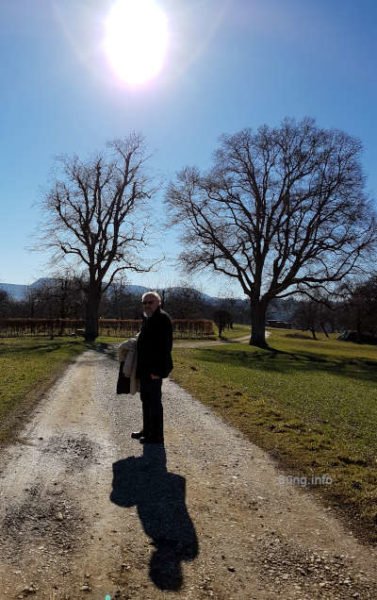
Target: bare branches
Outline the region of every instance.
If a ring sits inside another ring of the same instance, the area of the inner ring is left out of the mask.
[[[376,240],[376,223],[371,206],[364,193],[364,178],[360,164],[360,142],[341,131],[318,129],[312,119],[305,119],[299,123],[286,119],[280,128],[261,127],[255,134],[246,129],[234,135],[222,137],[212,169],[203,175],[196,168],[185,168],[168,188],[166,201],[172,216],[172,222],[186,225],[181,239],[187,248],[180,257],[188,270],[209,267],[239,280],[242,288],[253,303],[263,298],[267,301],[284,293],[294,293],[307,286],[313,289],[334,281],[339,281],[362,264],[363,257]]]
[[[64,257],[76,260],[85,269],[86,293],[88,299],[87,312],[90,313],[91,330],[88,340],[96,337],[98,308],[101,295],[121,272],[128,270],[139,272],[148,272],[153,266],[142,264],[137,250],[146,244],[146,224],[140,221],[138,209],[143,207],[155,191],[145,173],[145,150],[143,138],[133,133],[129,138],[116,140],[108,144],[108,154],[100,154],[85,162],[76,157],[60,159],[61,175],[43,201],[46,218],[43,235],[44,246],[54,251],[56,262]]]
[[[181,255],[185,265],[192,270],[202,266],[208,266],[239,279],[242,287],[249,296],[264,293],[270,298],[292,287],[296,289],[305,282],[320,285],[327,281],[338,280],[355,268],[363,253],[370,245],[376,233],[376,226],[363,190],[364,179],[359,162],[360,143],[343,132],[318,129],[312,120],[304,119],[300,124],[286,120],[279,129],[261,128],[254,134],[248,129],[231,136],[223,136],[220,147],[216,153],[214,166],[209,173],[202,175],[195,169],[185,169],[168,189],[167,202],[176,222],[185,222],[187,228],[183,240],[187,243],[191,239],[191,247]]]
[[[112,156],[99,155],[85,163],[77,157],[61,159],[62,177],[57,180],[43,202],[47,218],[44,233],[45,246],[56,251],[57,255],[74,255],[88,266],[91,276],[104,278],[125,269],[148,270],[133,262],[136,258],[132,253],[139,243],[145,243],[145,233],[143,226],[139,227],[136,217],[136,209],[154,192],[143,170],[145,160],[144,143],[141,137],[134,134],[124,140],[116,140],[108,145]]]

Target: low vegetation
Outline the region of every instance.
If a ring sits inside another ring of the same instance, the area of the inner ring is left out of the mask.
[[[270,351],[238,343],[198,348],[176,348],[173,378],[202,401],[216,410],[220,415],[242,431],[250,440],[271,453],[285,470],[287,476],[295,477],[295,483],[315,481],[314,490],[352,519],[354,526],[370,541],[377,542],[376,526],[377,522],[377,347],[353,344],[322,336],[316,341],[304,333],[292,330],[271,330],[269,339]],[[326,483],[318,485],[325,475]]]

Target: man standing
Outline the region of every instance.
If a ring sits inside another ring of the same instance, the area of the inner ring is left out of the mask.
[[[172,345],[172,324],[169,315],[161,309],[161,298],[157,292],[148,292],[142,295],[143,315],[143,323],[137,341],[137,364],[136,375],[140,381],[140,393],[143,415],[143,430],[131,434],[132,438],[139,439],[141,443],[163,443],[164,439],[163,424],[163,409],[161,398],[162,379],[167,377],[173,368],[171,355]]]

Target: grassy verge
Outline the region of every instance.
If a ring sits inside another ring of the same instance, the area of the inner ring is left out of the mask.
[[[231,329],[224,329],[222,334],[222,338],[226,340],[230,340],[240,338],[246,336],[250,336],[251,330],[249,325],[234,324]],[[218,337],[218,329],[216,326],[216,334]]]
[[[1,338],[0,343],[0,443],[3,443],[11,438],[23,424],[23,420],[43,394],[62,372],[66,365],[85,349],[85,342],[70,338],[57,338],[50,340],[43,338]]]
[[[288,330],[272,330],[268,341],[273,350],[256,349],[245,344],[232,344],[196,349],[176,349],[173,378],[205,403],[211,406],[227,420],[246,434],[249,439],[272,454],[289,476],[296,477],[295,482],[320,482],[320,478],[327,475],[327,485],[316,485],[311,488],[341,510],[344,516],[350,517],[355,530],[370,542],[377,543],[377,348],[372,346],[360,346],[321,336],[316,342],[301,333]]]

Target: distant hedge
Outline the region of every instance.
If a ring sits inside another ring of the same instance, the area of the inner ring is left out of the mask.
[[[56,319],[9,318],[5,319],[0,319],[0,337],[38,336],[69,336],[82,335],[84,331],[85,321],[80,319]],[[214,325],[211,320],[201,319],[173,319],[173,327],[174,337],[179,338],[191,337],[200,338],[206,338],[214,335]],[[135,319],[99,319],[99,335],[115,337],[129,337],[134,335],[140,330],[141,320]]]

